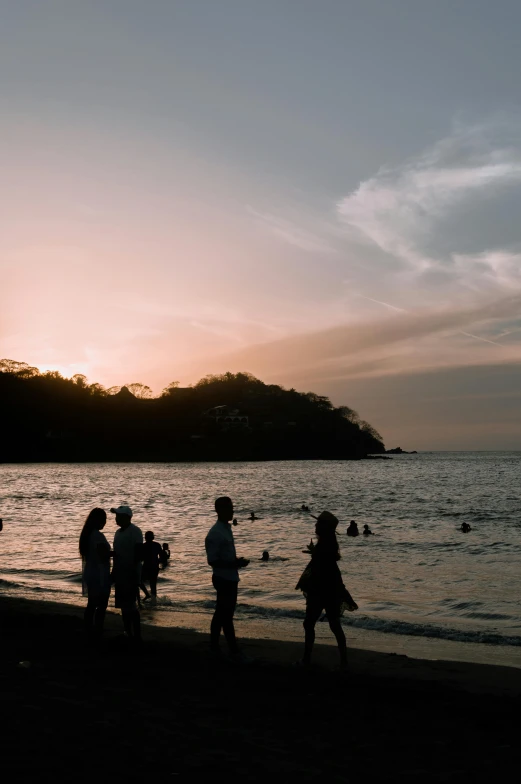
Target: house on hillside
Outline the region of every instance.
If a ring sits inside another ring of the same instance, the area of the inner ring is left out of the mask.
[[[249,427],[249,416],[240,413],[239,409],[224,405],[220,405],[203,412],[203,419],[214,422],[219,428],[224,430],[229,429],[244,429]]]

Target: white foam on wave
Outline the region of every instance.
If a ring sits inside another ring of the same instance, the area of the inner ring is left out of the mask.
[[[459,630],[440,625],[416,623],[392,619],[387,619],[349,613],[342,618],[344,625],[383,633],[430,638],[462,642],[502,646],[510,646],[521,647],[521,636],[513,635],[502,635],[497,633],[469,630]],[[268,620],[281,622],[285,619],[290,619],[304,621],[305,611],[291,608],[267,607],[238,603],[236,613],[238,618],[249,618],[253,620]],[[179,612],[203,612],[213,610],[215,603],[209,600],[192,601],[176,601],[162,596],[155,606],[156,610],[161,609]]]

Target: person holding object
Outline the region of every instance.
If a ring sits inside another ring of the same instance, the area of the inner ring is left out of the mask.
[[[137,642],[141,642],[140,616],[137,604],[141,579],[141,568],[143,539],[142,530],[131,522],[133,514],[129,506],[123,505],[116,508],[111,508],[110,512],[116,515],[115,520],[120,529],[115,533],[113,546],[114,558],[112,577],[115,587],[115,607],[121,609],[125,632],[128,637]]]
[[[347,651],[346,640],[340,620],[345,609],[356,610],[358,607],[345,587],[337,562],[341,559],[336,533],[338,519],[328,511],[324,511],[318,516],[315,528],[318,541],[307,550],[311,553],[311,559],[295,588],[302,591],[306,599],[306,614],[304,622],[305,636],[305,648],[302,662],[306,667],[310,664],[315,635],[315,625],[325,609],[330,628],[336,638],[339,650],[341,667],[344,671],[347,667]]]
[[[206,536],[205,545],[207,560],[213,571],[212,582],[217,594],[215,610],[211,623],[211,651],[218,656],[220,652],[219,642],[222,629],[230,650],[231,656],[239,662],[242,658],[235,634],[233,619],[237,601],[237,597],[239,577],[238,570],[247,566],[250,560],[243,558],[237,558],[231,524],[233,517],[233,503],[229,497],[219,497],[215,502],[215,509],[218,519]]]

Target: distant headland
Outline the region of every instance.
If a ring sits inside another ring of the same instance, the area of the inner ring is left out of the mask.
[[[136,383],[106,389],[80,375],[67,379],[54,370],[43,373],[25,363],[0,359],[0,406],[4,413],[0,446],[0,462],[112,462],[165,461],[170,462],[255,460],[360,459],[386,451],[379,433],[348,406],[334,407],[327,397],[265,383],[248,373],[229,373],[207,376],[192,386],[182,388],[174,381],[156,397],[146,385]]]

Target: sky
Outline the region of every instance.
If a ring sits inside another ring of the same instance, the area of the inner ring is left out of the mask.
[[[158,392],[174,379],[187,386],[208,373],[247,370],[267,382],[330,396],[334,404],[353,407],[381,433],[387,446],[408,449],[521,449],[521,47],[521,4],[516,0],[117,0],[0,0],[0,293],[0,356],[112,386],[141,381]]]

